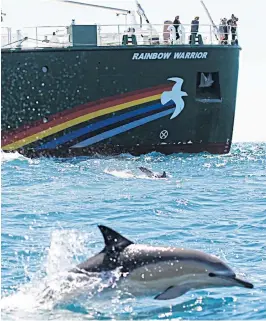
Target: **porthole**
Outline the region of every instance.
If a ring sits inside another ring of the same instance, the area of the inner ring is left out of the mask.
[[[46,73],[48,72],[48,67],[47,66],[43,66],[42,69],[43,72]]]

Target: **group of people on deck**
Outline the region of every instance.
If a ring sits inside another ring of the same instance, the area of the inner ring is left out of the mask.
[[[169,24],[168,31],[172,34],[171,41],[174,42],[180,39],[180,31],[182,34],[181,27],[182,24],[181,24],[179,16],[176,16],[172,24],[170,26]],[[193,21],[192,19],[191,26],[191,32],[190,41],[191,43],[191,38],[195,39],[198,32],[199,26],[199,18],[197,15]],[[173,36],[174,33],[174,38]]]
[[[219,27],[219,33],[221,44],[228,44],[228,37],[231,31],[232,39],[231,44],[237,44],[237,23],[238,19],[233,13],[228,21],[226,18],[221,19],[221,21]],[[180,34],[181,24],[179,16],[176,16],[174,20],[172,25],[168,28],[169,31],[173,30],[175,35],[173,40],[178,41],[176,40],[180,39]],[[195,43],[196,36],[198,35],[199,25],[199,17],[197,16],[192,20],[191,24],[191,28],[190,43]]]
[[[180,27],[181,23],[179,17],[180,16],[176,16],[173,22],[173,25],[175,29],[176,39],[177,41],[180,37]],[[191,28],[191,34],[196,34],[198,32],[199,24],[199,18],[197,15],[193,21],[192,19]]]
[[[232,14],[230,19],[224,18],[221,19],[219,27],[219,32],[221,43],[227,45],[228,43],[228,37],[231,31],[232,38],[231,39],[231,44],[237,44],[237,38],[236,40],[237,32],[237,24],[238,18],[233,14]]]

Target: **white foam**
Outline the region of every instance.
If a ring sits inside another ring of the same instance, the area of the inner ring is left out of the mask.
[[[132,178],[135,176],[132,173],[126,170],[121,171],[113,170],[107,170],[107,168],[104,172],[113,176],[121,178]]]
[[[77,302],[82,306],[90,307],[92,299],[97,301],[97,297],[101,298],[98,302],[103,310],[107,305],[110,300],[110,293],[107,293],[107,297],[102,294],[103,290],[114,287],[119,278],[119,271],[115,271],[108,274],[90,273],[86,275],[67,272],[79,263],[74,257],[81,255],[87,257],[91,256],[95,253],[89,253],[86,243],[89,241],[93,242],[94,238],[90,235],[81,233],[73,230],[57,230],[52,233],[50,246],[47,250],[47,256],[44,262],[40,262],[41,266],[40,271],[36,273],[29,283],[19,286],[17,292],[1,298],[1,304],[2,314],[7,315],[11,313],[13,316],[17,315],[19,320],[23,319],[21,315],[27,315],[27,313],[40,313],[40,310],[51,310],[61,304],[69,304]],[[43,272],[47,275],[43,278]]]
[[[6,162],[15,160],[19,159],[17,160],[27,160],[29,159],[25,157],[17,152],[11,153],[7,153],[1,150],[1,163],[4,162]]]

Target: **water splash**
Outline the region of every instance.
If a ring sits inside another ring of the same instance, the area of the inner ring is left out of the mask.
[[[1,150],[1,163],[6,162],[17,160],[28,160],[28,158],[24,157],[24,156],[17,152],[8,153]]]
[[[121,171],[115,170],[109,170],[108,169],[104,170],[105,173],[120,178],[134,178],[135,176],[130,172],[126,170]]]
[[[20,315],[21,312],[26,313],[32,313],[35,311],[44,311],[56,309],[79,309],[85,311],[91,311],[91,300],[94,300],[93,309],[99,309],[108,311],[107,304],[110,300],[110,293],[104,293],[104,289],[114,288],[119,280],[120,275],[119,271],[107,273],[90,273],[81,275],[69,272],[70,269],[77,264],[77,258],[87,252],[85,245],[92,235],[86,235],[73,230],[57,230],[52,233],[51,240],[51,244],[47,251],[47,256],[40,272],[45,272],[45,276],[41,273],[36,273],[29,283],[19,286],[16,293],[10,295],[2,298],[2,313],[6,314],[13,313]],[[120,297],[121,293],[112,294],[111,299]]]
[[[129,170],[124,170],[120,171],[116,170],[110,170],[106,169],[103,171],[107,174],[111,175],[115,177],[122,178],[135,178],[140,179],[157,180],[167,180],[167,178],[153,177],[148,177],[147,175],[143,174],[134,174]],[[160,175],[160,174],[156,172],[153,174],[157,175],[156,174]]]
[[[74,230],[56,230],[52,232],[51,239],[51,244],[48,251],[47,259],[45,265],[46,273],[48,278],[53,276],[63,271],[67,271],[71,269],[74,265],[78,263],[76,258],[83,254],[87,252],[86,243],[88,240],[89,235],[82,234]]]

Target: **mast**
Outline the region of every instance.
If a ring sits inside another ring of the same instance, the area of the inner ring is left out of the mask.
[[[143,9],[140,4],[137,0],[135,0],[136,2],[137,8],[138,8],[137,12],[141,18],[143,16],[145,19],[147,24],[151,24],[150,23]]]
[[[201,3],[204,9],[207,14],[207,15],[209,18],[213,27],[216,32],[214,33],[217,40],[218,40],[217,33],[218,33],[218,29],[213,20],[206,6],[203,1],[204,0],[200,0]]]
[[[149,28],[152,32],[152,26],[147,17],[145,12],[138,1],[136,0],[135,0],[137,8],[137,12],[140,18],[140,27],[142,27],[142,17],[143,17],[148,25]]]
[[[68,0],[56,0],[58,1],[72,4],[76,5],[80,5],[93,7],[101,9],[104,9],[116,11],[118,13],[126,15],[131,13],[131,11],[129,10],[118,8],[106,6],[93,4],[76,1]]]
[[[129,16],[133,17],[134,15],[132,11],[130,10],[113,7],[101,5],[92,4],[90,3],[86,3],[78,1],[68,0],[55,0],[57,1],[71,4],[76,5],[80,5],[84,6],[97,8],[100,9],[104,9],[108,10],[115,11],[117,16],[122,15],[126,16],[125,17],[125,23],[127,26],[127,17]],[[134,23],[135,24],[136,24],[135,19],[133,19]]]
[[[125,15],[126,21],[126,26],[127,24],[127,17],[129,17],[131,21],[130,20],[130,25],[135,26],[133,27],[139,30],[139,31],[143,33],[145,31],[143,30],[142,29],[142,17],[144,18],[147,24],[149,30],[149,34],[153,34],[157,35],[157,32],[152,26],[148,19],[146,14],[141,6],[137,0],[135,0],[137,8],[136,12],[132,10],[123,9],[119,8],[95,4],[87,3],[82,2],[73,0],[55,0],[57,1],[76,5],[80,5],[92,7],[96,8],[109,10],[116,11],[117,16],[118,15],[120,14]],[[140,22],[139,26],[136,21],[136,17],[135,12],[139,15],[140,18]]]

